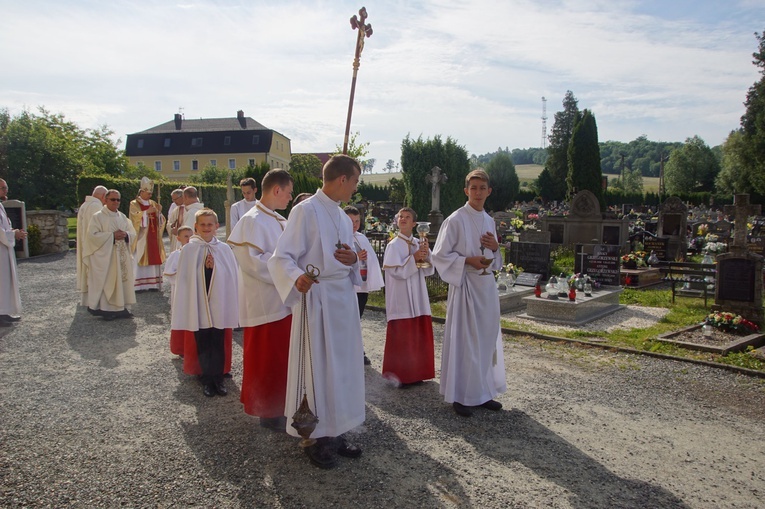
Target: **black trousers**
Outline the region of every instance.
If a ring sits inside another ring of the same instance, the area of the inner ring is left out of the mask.
[[[357,293],[358,304],[359,308],[359,314],[361,318],[365,309],[368,298],[368,293]]]
[[[201,380],[203,384],[216,383],[222,383],[225,358],[224,345],[224,329],[209,328],[196,331],[194,332],[199,363],[202,371]]]

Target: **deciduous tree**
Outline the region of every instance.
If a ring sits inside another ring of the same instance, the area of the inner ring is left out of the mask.
[[[708,145],[698,135],[687,139],[682,147],[672,152],[665,167],[665,180],[667,192],[671,194],[713,190],[716,178],[720,170],[719,162]]]

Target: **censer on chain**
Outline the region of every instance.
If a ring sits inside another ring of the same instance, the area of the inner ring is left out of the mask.
[[[296,400],[300,400],[296,411],[293,415],[291,425],[302,438],[299,445],[304,448],[315,444],[317,440],[310,438],[319,421],[318,417],[312,412],[307,398],[306,377],[306,354],[313,375],[310,339],[308,324],[306,294],[303,293],[301,299],[300,335],[298,389]],[[321,270],[310,264],[306,268],[305,274],[314,281],[318,279]],[[315,396],[314,398],[314,408],[316,408]],[[302,391],[302,399],[300,396]]]

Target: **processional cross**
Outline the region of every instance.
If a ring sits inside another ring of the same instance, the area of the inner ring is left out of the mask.
[[[733,247],[733,251],[742,251],[746,250],[747,221],[749,216],[761,214],[761,205],[758,204],[754,205],[749,203],[749,194],[736,194],[734,198],[734,205],[724,205],[725,214],[729,216],[734,215],[735,221]]]
[[[359,11],[360,20],[355,14],[350,19],[352,29],[358,29],[356,46],[355,51],[355,56],[353,64],[353,73],[349,103],[343,149],[343,154],[347,154],[348,150],[349,137],[356,82],[357,78],[357,74],[360,64],[360,59],[361,53],[364,47],[365,38],[370,37],[373,32],[371,24],[364,24],[368,16],[364,6]]]

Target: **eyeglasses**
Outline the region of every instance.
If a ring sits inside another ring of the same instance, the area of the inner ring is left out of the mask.
[[[122,200],[119,198],[110,198],[107,200],[115,202],[119,202]]]

